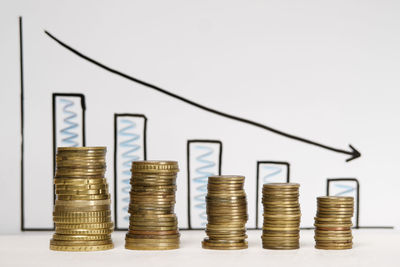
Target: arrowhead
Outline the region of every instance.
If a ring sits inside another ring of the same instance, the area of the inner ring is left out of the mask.
[[[349,145],[349,146],[351,150],[351,152],[349,152],[349,155],[351,155],[351,157],[347,159],[346,158],[346,162],[348,162],[360,157],[361,157],[361,153],[351,145]]]

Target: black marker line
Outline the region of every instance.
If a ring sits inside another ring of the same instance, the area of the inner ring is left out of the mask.
[[[253,229],[261,229],[258,227],[259,207],[259,185],[260,187],[259,180],[259,166],[262,164],[272,164],[283,165],[287,167],[287,169],[286,182],[289,183],[290,181],[290,164],[289,162],[279,161],[257,161],[256,170],[256,222],[256,227]]]
[[[223,112],[203,105],[178,95],[154,85],[144,81],[138,79],[121,72],[105,65],[85,55],[66,44],[55,37],[47,31],[45,32],[49,37],[68,50],[78,56],[105,70],[134,82],[142,85],[179,100],[193,106],[211,113],[230,119],[237,121],[260,128],[274,133],[288,138],[312,145],[325,149],[339,153],[340,153],[352,156],[345,161],[347,162],[353,160],[361,156],[361,153],[357,150],[351,145],[349,145],[350,151],[340,149],[325,145],[303,138],[287,133],[281,131],[260,123]]]
[[[113,164],[114,168],[114,229],[118,228],[117,225],[117,201],[117,196],[116,198],[117,192],[117,162],[116,164],[117,158],[117,114],[114,114],[114,160]]]
[[[23,55],[23,25],[22,18],[20,15],[19,20],[19,38],[20,70],[20,111],[21,143],[20,151],[21,155],[20,164],[21,185],[20,192],[21,196],[20,197],[21,216],[20,227],[21,231],[25,231],[24,220],[24,78]]]
[[[117,201],[118,197],[117,196],[118,192],[117,187],[117,178],[118,170],[117,166],[118,146],[117,138],[118,134],[118,118],[121,117],[137,117],[142,118],[144,119],[143,138],[143,150],[144,160],[147,160],[147,144],[146,146],[147,140],[146,138],[147,134],[147,117],[143,114],[121,113],[115,113],[114,116],[114,165],[113,163],[114,169],[114,223],[114,230],[117,231],[126,231],[129,229],[127,228],[122,228],[118,227],[118,208]]]
[[[23,45],[23,20],[21,15],[19,18],[19,41],[20,63],[20,101],[21,137],[21,148],[20,153],[21,151],[20,169],[21,179],[20,198],[21,202],[20,204],[21,210],[21,214],[20,227],[21,231],[48,231],[53,229],[51,228],[25,228],[25,207],[24,203],[25,199],[24,194],[25,190],[24,189],[24,164],[25,160],[24,149],[25,139],[24,130],[25,120],[24,111],[25,113],[24,104],[24,74],[24,68]]]
[[[187,192],[188,190],[187,199],[187,206],[188,204],[187,211],[188,225],[188,229],[192,229],[191,224],[191,211],[190,204],[191,206],[190,193],[190,144],[188,140],[186,149],[187,155],[186,160],[187,158]]]
[[[256,213],[255,228],[258,229],[258,218],[259,214],[258,213],[259,205],[258,201],[259,203],[259,191],[258,193],[259,189],[259,162],[257,162],[256,169],[257,167],[256,172]]]
[[[191,223],[191,199],[190,190],[191,186],[190,165],[190,144],[195,143],[200,143],[219,144],[220,149],[219,152],[218,159],[219,157],[218,170],[218,175],[221,175],[222,163],[222,152],[223,146],[222,142],[218,140],[200,139],[193,139],[187,141],[187,149],[186,147],[187,155],[187,189],[188,195],[187,193],[188,199],[187,213],[188,215],[188,226],[187,230],[204,230],[204,228],[192,228]]]

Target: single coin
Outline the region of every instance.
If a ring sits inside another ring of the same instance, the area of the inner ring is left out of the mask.
[[[105,235],[110,234],[113,232],[113,228],[103,229],[60,229],[56,227],[55,232],[56,234],[67,235]]]
[[[57,200],[105,200],[110,199],[110,194],[104,194],[100,195],[57,195]]]
[[[129,230],[129,233],[139,235],[162,235],[179,234],[178,229],[174,230],[170,230],[166,231],[164,230],[160,231],[146,230]]]
[[[55,200],[55,205],[72,206],[78,207],[81,206],[92,206],[103,205],[107,205],[111,204],[111,200],[110,199],[107,199],[103,200]]]
[[[78,240],[82,241],[95,240],[106,240],[111,239],[111,235],[110,234],[104,235],[73,235],[57,234],[57,233],[53,235],[53,239],[56,240],[70,240],[74,241]]]
[[[131,250],[170,250],[177,249],[179,248],[179,244],[176,244],[168,246],[148,246],[150,245],[145,246],[141,246],[137,244],[125,244],[125,248]]]
[[[100,217],[111,216],[111,211],[108,209],[104,209],[106,210],[96,211],[81,212],[69,211],[55,211],[53,212],[53,216],[58,217],[69,218],[73,218],[92,217]]]
[[[94,245],[96,246],[101,245],[112,244],[112,240],[111,239],[101,240],[57,240],[51,239],[50,242],[51,245],[66,246],[90,246]]]
[[[133,161],[132,164],[131,169],[132,173],[141,172],[177,172],[179,171],[178,164],[176,161]]]
[[[50,245],[50,249],[52,250],[59,251],[68,251],[72,252],[73,251],[78,252],[97,251],[108,250],[114,248],[114,245],[112,244],[108,244],[106,245],[88,246],[74,246],[54,245]]]
[[[73,187],[71,186],[97,185],[107,185],[107,182],[105,178],[103,177],[98,177],[96,178],[55,178],[54,180],[54,184],[59,185],[69,186]]]
[[[107,222],[103,223],[88,223],[70,224],[56,224],[56,229],[86,229],[90,230],[99,229],[108,229],[113,227],[114,226],[113,222]]]
[[[202,240],[202,248],[207,249],[224,250],[230,250],[247,249],[248,247],[248,246],[247,242],[243,242],[242,244],[234,245],[229,245],[221,246],[210,243],[209,242],[204,240],[203,242]]]
[[[59,225],[60,224],[71,224],[94,223],[98,223],[111,222],[111,216],[93,217],[83,217],[77,218],[65,217],[53,216],[53,221]]]
[[[90,212],[95,212],[107,210],[110,210],[110,205],[97,205],[77,206],[66,206],[58,204],[57,203],[54,207],[54,212],[57,213],[62,212],[60,213],[69,212],[85,212],[83,213]]]

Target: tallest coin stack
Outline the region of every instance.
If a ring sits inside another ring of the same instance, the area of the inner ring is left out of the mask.
[[[105,250],[113,248],[111,237],[113,226],[111,221],[110,204],[110,196],[108,190],[108,185],[105,177],[106,163],[105,161],[106,147],[62,147],[58,149],[56,159],[56,171],[54,179],[56,194],[57,198],[55,202],[53,217],[55,225],[55,233],[50,242],[50,249],[62,251],[92,251]]]

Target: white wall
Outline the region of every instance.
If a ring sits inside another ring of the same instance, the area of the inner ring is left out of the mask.
[[[291,162],[291,180],[301,183],[302,226],[312,226],[316,196],[325,194],[326,177],[357,177],[361,184],[360,226],[400,226],[400,214],[395,211],[400,200],[397,192],[400,185],[398,174],[400,128],[398,124],[400,77],[400,4],[395,1],[85,1],[3,1],[0,5],[0,59],[1,116],[0,161],[0,212],[3,216],[0,232],[17,232],[20,228],[20,145],[18,16],[23,16],[25,68],[25,179],[33,194],[28,197],[43,202],[45,206],[29,218],[33,226],[45,218],[51,221],[51,201],[47,201],[51,191],[52,155],[51,93],[56,92],[84,93],[87,101],[87,145],[105,145],[109,147],[107,177],[113,187],[113,112],[145,113],[148,118],[148,159],[177,159],[180,165],[177,211],[181,226],[186,227],[186,140],[191,139],[220,139],[223,143],[222,173],[244,174],[247,178],[246,189],[250,200],[255,195],[256,160],[278,160]],[[43,33],[44,29],[89,56],[123,72],[144,80],[205,105],[259,122],[293,134],[337,148],[348,149],[348,144],[354,145],[363,154],[360,158],[345,164],[346,155],[329,151],[285,138],[272,133],[207,113],[111,74],[77,57],[54,42]],[[249,206],[249,214],[253,217],[255,207]]]

